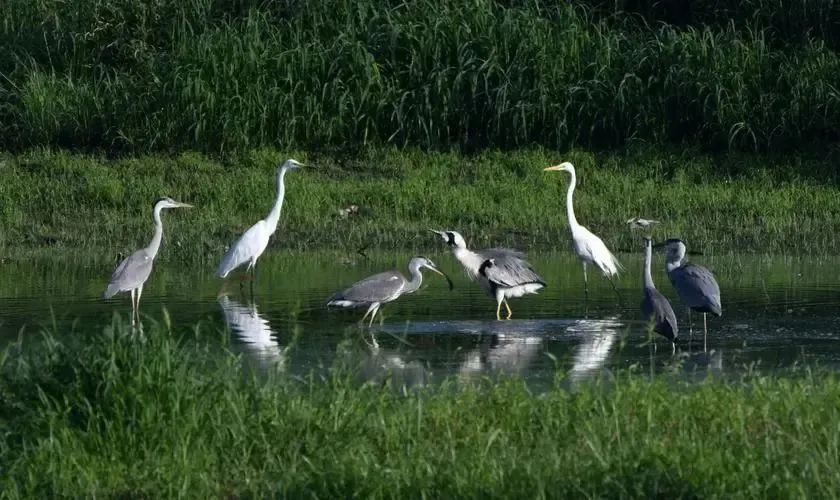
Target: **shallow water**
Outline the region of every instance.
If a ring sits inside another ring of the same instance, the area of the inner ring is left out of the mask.
[[[715,374],[734,378],[748,370],[762,372],[785,371],[798,364],[816,363],[840,369],[840,259],[738,256],[703,256],[693,259],[714,271],[721,286],[724,317],[708,319],[708,352],[703,352],[702,315],[692,314],[694,334],[690,343],[687,310],[679,301],[665,275],[661,255],[655,258],[654,280],[676,309],[683,342],[672,355],[670,344],[657,338],[654,352],[638,309],[641,298],[640,256],[620,255],[626,269],[617,284],[621,299],[620,303],[606,279],[590,271],[590,298],[584,300],[582,266],[571,253],[532,254],[530,260],[549,285],[538,294],[511,300],[513,320],[495,321],[495,302],[469,281],[460,266],[447,251],[428,255],[454,280],[455,288],[449,291],[443,278],[428,272],[422,289],[382,308],[383,317],[370,332],[357,326],[364,311],[326,310],[325,298],[364,276],[396,267],[404,273],[409,254],[378,254],[365,258],[358,254],[306,253],[270,252],[261,259],[252,303],[247,285],[243,290],[235,279],[224,282],[213,277],[214,262],[189,270],[160,260],[142,295],[143,323],[160,320],[165,306],[174,325],[200,339],[216,341],[225,334],[232,349],[241,353],[258,369],[276,369],[300,376],[340,363],[359,370],[367,378],[391,377],[408,385],[422,384],[455,374],[466,380],[502,373],[517,373],[537,385],[552,382],[558,367],[568,370],[571,382],[585,380],[612,368],[638,366],[643,373],[675,371],[691,378]],[[130,300],[126,293],[104,302],[100,296],[114,267],[43,259],[4,262],[0,282],[0,342],[36,335],[45,326],[64,335],[88,329],[99,331],[112,322],[115,311],[128,319]]]

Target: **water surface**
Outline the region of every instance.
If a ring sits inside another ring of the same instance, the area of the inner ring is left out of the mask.
[[[325,298],[360,278],[395,267],[404,273],[410,254],[387,254],[295,253],[270,251],[261,260],[253,295],[235,279],[223,281],[213,277],[214,262],[188,270],[161,259],[143,293],[141,308],[145,323],[161,318],[164,306],[175,325],[201,339],[217,341],[222,336],[255,367],[302,375],[340,363],[359,369],[365,378],[392,377],[409,385],[422,384],[455,374],[465,380],[503,373],[518,373],[537,385],[552,382],[558,367],[568,371],[570,381],[586,380],[609,369],[639,366],[645,371],[679,371],[687,377],[720,376],[735,377],[748,370],[768,372],[788,370],[797,364],[817,362],[832,368],[840,368],[840,286],[840,259],[739,256],[698,257],[694,260],[713,269],[721,286],[724,314],[722,318],[709,318],[708,352],[703,352],[701,314],[692,314],[695,335],[690,343],[687,310],[679,301],[664,273],[661,255],[656,257],[654,280],[675,308],[684,341],[673,355],[669,344],[657,337],[655,352],[639,312],[641,296],[640,256],[620,255],[626,269],[617,284],[621,299],[615,295],[607,280],[590,271],[590,298],[585,301],[581,263],[570,253],[532,254],[530,260],[549,285],[537,295],[511,300],[513,320],[495,320],[495,302],[469,281],[458,263],[446,251],[427,255],[452,277],[456,289],[449,291],[443,278],[428,272],[422,289],[382,308],[383,317],[370,331],[357,325],[364,311],[326,310]],[[0,340],[4,343],[38,333],[44,325],[68,335],[81,329],[99,331],[112,322],[115,311],[128,318],[131,301],[126,293],[104,302],[100,297],[114,266],[47,259],[5,261],[0,279]]]

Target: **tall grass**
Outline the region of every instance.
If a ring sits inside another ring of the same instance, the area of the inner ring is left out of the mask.
[[[117,319],[101,332],[62,334],[53,331],[6,352],[0,360],[0,455],[4,470],[0,485],[6,498],[66,496],[139,497],[254,497],[282,495],[296,497],[574,497],[726,497],[832,497],[840,486],[840,381],[835,374],[805,371],[797,378],[750,377],[734,384],[712,379],[694,386],[662,379],[649,380],[629,371],[572,391],[562,388],[563,374],[558,374],[556,387],[535,395],[519,380],[461,385],[455,381],[410,391],[394,391],[379,384],[361,384],[340,367],[327,376],[296,380],[274,372],[261,379],[243,370],[243,363],[204,331],[203,341],[185,339],[163,322],[138,336]]]
[[[291,156],[315,167],[288,174],[286,197],[278,231],[270,248],[352,250],[362,247],[409,250],[442,249],[442,244],[427,228],[459,229],[473,246],[510,245],[526,250],[569,248],[565,203],[568,176],[541,170],[566,159],[577,164],[579,180],[574,202],[580,221],[605,240],[612,250],[638,252],[640,232],[628,230],[625,220],[638,216],[661,220],[653,235],[658,238],[680,236],[693,248],[716,253],[836,254],[840,239],[840,201],[835,186],[838,180],[832,157],[785,157],[746,155],[707,156],[690,150],[671,153],[642,151],[630,154],[556,153],[538,148],[511,153],[488,151],[476,156],[371,147],[349,160],[298,151],[257,150],[218,161],[193,153],[171,156],[149,155],[117,160],[42,150],[0,157],[0,244],[25,256],[33,249],[46,248],[53,255],[75,250],[85,253],[105,252],[108,258],[135,250],[152,236],[151,202],[164,195],[194,203],[196,209],[165,214],[166,254],[183,261],[216,260],[243,231],[266,215],[276,196],[276,163]],[[353,204],[362,207],[357,215],[342,218],[338,211]]]
[[[767,0],[745,1],[758,9],[753,16],[734,2],[725,4],[739,13],[731,23],[714,2],[700,5],[687,18],[663,25],[653,3],[641,3],[605,17],[605,9],[545,0],[519,2],[432,0],[397,2],[382,0],[273,3],[153,0],[67,2],[10,0],[0,34],[0,148],[20,148],[43,145],[115,151],[163,151],[193,149],[212,152],[270,146],[326,151],[382,143],[472,151],[489,146],[503,148],[539,144],[553,148],[618,146],[638,140],[666,143],[694,142],[713,149],[786,150],[834,143],[840,128],[840,59],[835,51],[838,13],[834,3],[799,2],[795,8]]]

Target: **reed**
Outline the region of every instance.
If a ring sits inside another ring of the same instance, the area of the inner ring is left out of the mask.
[[[519,379],[462,383],[454,379],[440,385],[404,391],[388,384],[362,383],[342,366],[300,381],[274,371],[259,377],[244,369],[242,360],[224,348],[224,340],[208,332],[171,330],[165,317],[138,336],[118,318],[100,331],[48,332],[7,349],[0,360],[0,455],[5,470],[0,483],[5,498],[65,496],[140,497],[214,497],[303,496],[387,498],[398,496],[464,497],[478,495],[491,498],[592,496],[605,497],[724,497],[736,492],[742,497],[831,497],[840,487],[838,446],[840,381],[835,373],[803,369],[793,379],[749,375],[731,383],[712,377],[698,384],[642,376],[628,369],[571,390],[563,387],[564,374],[558,372],[555,385],[536,395]]]
[[[767,0],[701,3],[681,17],[660,10],[665,3],[637,2],[616,12],[594,2],[508,1],[477,0],[468,7],[454,0],[387,1],[383,0],[267,3],[254,1],[84,0],[70,4],[43,0],[9,0],[8,14],[0,27],[0,148],[19,150],[41,145],[121,153],[196,150],[215,153],[265,147],[351,152],[371,143],[469,151],[539,145],[552,148],[613,148],[640,140],[660,145],[690,143],[714,150],[781,151],[831,147],[840,129],[840,60],[836,51],[839,14],[836,2],[799,2],[793,7]]]

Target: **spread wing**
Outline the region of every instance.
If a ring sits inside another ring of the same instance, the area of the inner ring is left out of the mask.
[[[545,286],[545,282],[542,279],[533,269],[527,261],[513,254],[507,253],[493,258],[492,266],[489,259],[484,262],[481,267],[479,273],[487,278],[492,283],[504,287],[511,287],[535,283]]]
[[[137,288],[147,280],[151,273],[153,263],[153,259],[149,256],[144,248],[133,253],[127,257],[117,266],[105,291],[103,297],[107,299],[119,292],[131,290]]]
[[[387,271],[370,276],[357,282],[348,288],[331,296],[328,300],[328,305],[333,305],[347,307],[354,305],[358,306],[391,300],[405,287],[406,281],[404,277],[397,271]]]

